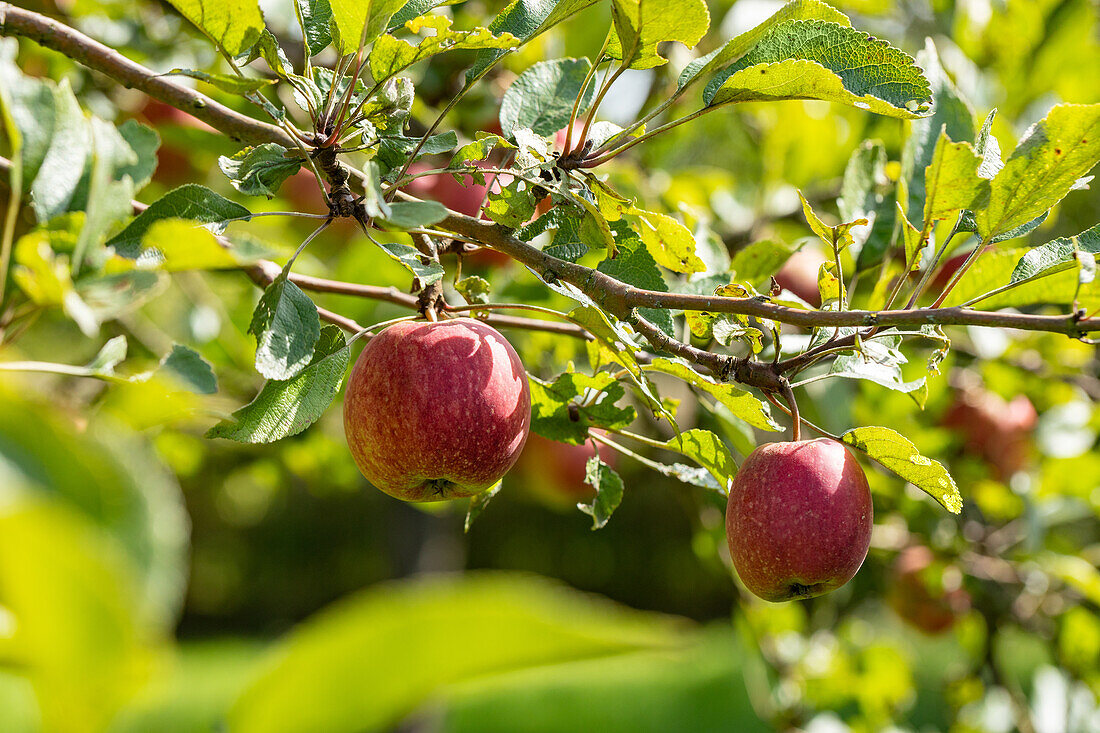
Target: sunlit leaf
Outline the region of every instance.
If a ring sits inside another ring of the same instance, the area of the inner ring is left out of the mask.
[[[705,87],[704,102],[709,106],[738,102],[789,99],[818,99],[841,103],[892,117],[911,118],[923,116],[932,102],[928,83],[911,57],[881,41],[849,27],[819,20],[794,20],[782,23],[771,30],[737,62],[716,75]]]
[[[949,511],[958,515],[962,507],[962,499],[954,480],[941,463],[921,455],[915,445],[897,432],[885,427],[864,426],[851,429],[841,436],[842,442],[856,448],[897,475],[926,492]]]
[[[666,64],[668,60],[657,53],[658,44],[675,40],[692,49],[704,36],[709,26],[709,14],[704,0],[612,0],[612,17],[615,28],[606,52],[613,58],[620,59],[628,69],[648,69]]]
[[[233,57],[252,46],[264,28],[264,23],[258,0],[169,0],[178,11]]]
[[[1100,104],[1088,105],[1055,105],[1044,119],[1029,128],[1003,167],[992,180],[988,206],[976,214],[977,231],[985,240],[1025,224],[1043,214],[1066,195],[1076,184],[1100,159]]]

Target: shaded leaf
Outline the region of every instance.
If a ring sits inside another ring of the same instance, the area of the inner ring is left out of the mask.
[[[262,195],[271,199],[285,180],[297,172],[302,167],[302,159],[298,157],[287,157],[287,149],[275,143],[265,143],[258,146],[245,148],[229,157],[221,156],[218,161],[219,168],[229,179],[234,188],[247,195]]]
[[[322,330],[314,352],[313,360],[293,378],[285,381],[268,381],[254,400],[232,414],[233,420],[222,421],[205,433],[208,438],[223,438],[248,443],[267,443],[300,433],[319,418],[331,403],[338,391],[349,361],[349,352],[339,328],[329,325]]]
[[[192,349],[181,344],[174,344],[172,350],[161,360],[161,368],[169,373],[192,391],[199,394],[214,394],[218,391],[217,381],[212,366]]]
[[[149,227],[158,220],[169,218],[187,219],[204,224],[212,224],[216,234],[224,230],[224,222],[229,219],[249,216],[251,212],[244,207],[223,197],[204,187],[196,184],[185,184],[167,193],[156,201],[107,242],[121,256],[135,260],[140,253],[142,241]]]
[[[274,380],[286,380],[295,376],[314,360],[314,350],[321,333],[320,322],[315,303],[296,285],[287,279],[288,273],[285,269],[265,290],[256,307],[248,331],[256,337],[257,345],[255,363],[257,371],[266,378]]]
[[[588,459],[586,466],[585,483],[593,487],[596,491],[596,495],[590,504],[579,504],[578,508],[593,518],[593,530],[600,529],[605,526],[613,513],[618,507],[622,499],[624,486],[622,480],[614,470],[597,456],[593,456]]]
[[[568,125],[574,102],[581,93],[581,86],[591,68],[591,62],[586,58],[564,58],[538,62],[526,70],[511,84],[501,100],[500,113],[500,126],[506,136],[511,136],[517,128],[528,128],[540,135],[549,136]],[[585,114],[595,94],[595,83],[589,83],[579,104],[577,115]]]

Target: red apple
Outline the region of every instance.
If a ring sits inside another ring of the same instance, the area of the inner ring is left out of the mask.
[[[957,392],[953,403],[944,416],[943,424],[954,429],[963,438],[965,450],[989,463],[999,480],[1006,480],[1029,464],[1032,452],[1032,432],[1037,423],[1038,414],[1026,395],[1018,395],[1009,402],[996,394],[977,387],[968,387]]]
[[[841,586],[854,576],[867,555],[872,527],[872,499],[866,478],[856,459],[838,442],[824,438],[808,441],[771,443],[756,448],[743,463],[730,490],[726,518],[727,537],[732,560],[741,580],[750,591],[764,600],[775,602],[822,595]]]
[[[887,597],[889,604],[903,620],[924,633],[939,634],[951,628],[960,616],[970,609],[970,597],[966,590],[958,585],[947,589],[944,582],[951,567],[936,561],[931,550],[927,546],[915,545],[906,548],[900,552],[894,564]]]
[[[595,489],[585,482],[587,461],[596,454],[590,440],[580,446],[547,439],[532,433],[516,466],[517,480],[533,493],[552,502],[571,504],[590,500],[595,494]],[[617,463],[617,455],[611,448],[600,448],[600,459],[614,468]],[[603,431],[593,430],[597,434],[604,435]]]
[[[512,346],[494,328],[473,319],[461,318],[436,322],[402,322],[389,327],[367,342],[349,377],[344,407],[345,434],[353,457],[364,476],[383,492],[407,501],[431,501],[472,496],[491,487],[512,467],[521,452],[530,428],[530,394],[524,367]]]
[[[819,307],[821,302],[820,293],[818,286],[818,274],[821,263],[825,261],[823,256],[814,252],[803,250],[799,250],[792,255],[774,276],[777,283],[783,288],[790,291],[803,300],[815,307]]]

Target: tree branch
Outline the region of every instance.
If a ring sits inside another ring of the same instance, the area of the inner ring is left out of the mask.
[[[21,36],[60,53],[91,69],[102,73],[126,87],[137,89],[156,99],[186,112],[210,125],[234,140],[247,144],[274,142],[289,148],[296,147],[295,141],[279,127],[252,118],[224,106],[205,95],[158,74],[101,43],[64,24],[45,16],[4,2],[0,4],[0,36]]]
[[[799,362],[781,362],[776,366],[713,354],[670,339],[634,312],[635,308],[643,307],[718,312],[752,316],[804,327],[872,327],[940,325],[971,325],[1062,333],[1080,339],[1091,331],[1100,331],[1100,320],[1077,313],[1053,316],[975,311],[960,307],[872,311],[808,311],[759,300],[652,291],[632,287],[595,270],[551,256],[515,238],[510,230],[497,224],[453,213],[438,226],[504,253],[532,268],[549,284],[559,280],[572,284],[617,318],[633,323],[655,347],[684,356],[701,365],[724,364],[726,368],[717,374],[759,387],[767,392],[782,392],[783,372],[795,368]],[[290,148],[296,142],[279,128],[234,112],[209,98],[166,79],[88,37],[49,18],[5,3],[0,4],[0,35],[21,35],[60,52],[122,83],[191,113],[234,139],[249,143],[276,142]],[[350,174],[362,178],[363,173],[335,161],[323,170],[333,185],[344,183]],[[370,298],[366,290],[355,293]],[[343,318],[327,312],[331,318]]]

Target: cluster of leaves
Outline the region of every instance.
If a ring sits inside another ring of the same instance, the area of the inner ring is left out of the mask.
[[[241,194],[270,197],[304,165],[332,177],[337,156],[358,156],[365,194],[361,199],[366,220],[383,229],[410,233],[445,224],[449,211],[437,202],[392,200],[421,157],[448,161],[433,172],[486,181],[482,165],[506,165],[508,174],[491,185],[483,214],[524,241],[545,240],[543,252],[568,263],[603,252],[597,270],[633,287],[758,300],[803,309],[808,304],[776,290],[770,278],[790,250],[769,240],[751,244],[729,263],[698,246],[715,238],[702,221],[694,232],[675,216],[644,208],[586,170],[671,127],[734,102],[819,99],[913,121],[896,179],[889,179],[884,145],[871,139],[857,149],[847,168],[839,201],[840,224],[830,225],[802,198],[807,223],[832,255],[817,277],[823,310],[891,308],[910,272],[923,273],[909,306],[959,232],[977,233],[975,252],[1032,231],[1100,158],[1100,111],[1094,106],[1060,105],[1027,133],[1005,163],[992,130],[995,110],[977,130],[970,105],[947,77],[930,42],[920,61],[850,26],[847,17],[817,0],[793,0],[763,23],[684,67],[669,98],[627,127],[592,122],[596,106],[621,71],[663,66],[658,44],[673,40],[694,47],[709,29],[709,14],[701,0],[612,2],[613,27],[598,58],[542,60],[519,75],[501,100],[500,134],[482,133],[461,146],[457,133],[405,135],[416,89],[403,71],[446,51],[476,51],[456,102],[507,54],[591,3],[510,4],[486,29],[458,30],[428,2],[388,3],[369,8],[322,0],[296,3],[306,50],[299,75],[252,3],[240,1],[227,13],[210,13],[204,0],[178,1],[175,6],[223,51],[235,74],[175,70],[259,105],[299,143],[296,150],[270,141],[222,158],[219,167]],[[129,197],[148,180],[157,134],[129,121],[118,129],[84,114],[68,88],[24,78],[7,60],[5,86],[17,176],[25,174],[40,227],[16,245],[14,280],[36,305],[62,305],[88,335],[116,311],[89,308],[84,292],[122,291],[116,309],[132,307],[157,288],[161,272],[248,266],[255,250],[220,237],[229,221],[249,219],[251,211],[199,185],[171,190],[108,238],[129,213]],[[566,373],[547,383],[533,378],[534,430],[552,439],[582,444],[593,427],[622,435],[636,415],[621,405],[628,388],[654,418],[668,422],[676,436],[663,445],[705,468],[653,464],[662,473],[723,492],[737,463],[718,435],[700,428],[683,433],[649,375],[661,371],[687,383],[707,407],[719,406],[755,429],[779,431],[767,403],[746,389],[714,379],[681,357],[641,358],[647,345],[624,314],[606,311],[591,294],[548,276],[546,285],[579,304],[563,316],[593,334],[587,350],[594,376]],[[269,380],[256,399],[210,431],[209,436],[263,443],[296,434],[318,419],[336,396],[349,360],[349,345],[336,327],[322,328],[313,300],[288,278],[297,254],[268,285],[252,317],[257,371]],[[1005,281],[977,293],[955,288],[947,304],[1067,302],[1090,307],[1098,235],[1095,229],[1024,252]],[[949,343],[940,328],[925,326],[915,330],[815,328],[805,349],[835,353],[823,377],[860,378],[925,401],[926,379],[903,379],[903,340],[938,343],[927,365],[934,371]],[[779,323],[737,315],[649,308],[637,312],[672,338],[682,316],[696,342],[781,359]],[[921,488],[954,513],[962,506],[958,489],[939,463],[922,458],[911,442],[884,427],[853,429],[840,438]],[[441,262],[400,239],[375,242],[424,288],[444,278]],[[586,509],[601,527],[622,498],[622,481],[598,459],[589,474],[598,496]],[[287,84],[313,132],[300,134],[287,110],[262,94],[278,81]],[[702,106],[685,116],[646,130],[692,86],[703,81]],[[555,152],[553,134],[591,111],[578,150]],[[878,271],[872,292],[852,291],[852,279]],[[333,70],[312,63],[331,45],[341,58]],[[598,65],[618,65],[597,92],[592,82]],[[252,78],[241,69],[261,59],[270,73]],[[549,195],[551,210],[536,217],[536,205]],[[935,249],[937,226],[954,223]],[[192,351],[186,362],[210,370]],[[328,192],[334,208],[340,181]],[[54,126],[31,124],[45,115]]]

